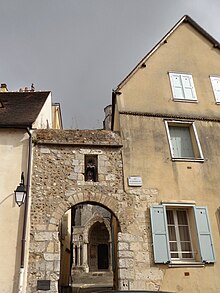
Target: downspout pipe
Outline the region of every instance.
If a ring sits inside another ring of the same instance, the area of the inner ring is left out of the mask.
[[[28,161],[27,172],[26,197],[24,211],[24,215],[23,226],[21,244],[21,256],[20,263],[19,282],[19,288],[18,293],[22,293],[23,292],[24,274],[25,251],[26,247],[26,240],[27,224],[28,220],[29,204],[30,186],[31,180],[31,176],[32,156],[32,134],[29,127],[25,129],[26,130],[29,136],[28,147]]]

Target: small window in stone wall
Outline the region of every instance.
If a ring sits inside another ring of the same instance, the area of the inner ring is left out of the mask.
[[[98,181],[98,156],[96,155],[85,155],[85,181],[96,182]]]

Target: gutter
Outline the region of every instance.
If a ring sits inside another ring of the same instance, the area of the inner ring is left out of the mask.
[[[112,132],[114,129],[114,125],[115,111],[116,97],[117,95],[116,90],[113,90],[112,93],[112,113],[111,128]]]
[[[21,247],[21,258],[20,263],[19,282],[19,286],[18,293],[22,293],[23,292],[24,274],[24,264],[25,258],[26,240],[27,224],[29,208],[29,198],[30,192],[31,172],[32,152],[32,134],[29,127],[27,127],[26,130],[29,136],[28,158],[27,180],[26,189],[26,196],[24,213],[24,217],[22,234]]]

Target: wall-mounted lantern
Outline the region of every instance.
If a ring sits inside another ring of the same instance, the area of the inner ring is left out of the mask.
[[[19,207],[23,204],[24,204],[26,196],[26,191],[24,183],[24,173],[22,172],[21,176],[21,180],[20,184],[19,184],[14,192],[15,192],[15,200],[17,204]]]

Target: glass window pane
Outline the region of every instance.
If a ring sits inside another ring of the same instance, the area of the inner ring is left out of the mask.
[[[187,220],[187,216],[186,211],[181,210],[177,210],[177,214],[178,224],[181,225],[181,224],[184,225],[182,224],[186,225],[188,224]]]
[[[182,256],[183,259],[192,259],[193,257],[192,253],[183,253]]]
[[[169,240],[172,241],[176,241],[175,226],[168,226]]]
[[[166,211],[167,215],[167,223],[170,224],[174,224],[173,211],[169,210]]]
[[[179,226],[179,231],[180,241],[189,241],[190,239],[189,231],[189,227],[187,226]]]
[[[192,252],[191,243],[189,242],[181,242],[181,248],[182,252],[185,252],[183,253],[182,254],[182,258],[191,258],[193,257]]]
[[[171,253],[171,259],[178,259],[179,257],[177,253]]]
[[[189,242],[181,242],[181,250],[185,252],[190,252],[191,254],[191,243]]]
[[[173,252],[177,252],[178,250],[177,246],[177,242],[170,242],[170,251]]]

